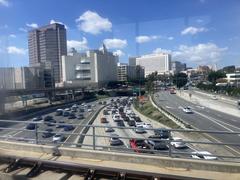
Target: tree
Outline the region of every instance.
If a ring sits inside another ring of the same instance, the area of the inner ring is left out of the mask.
[[[232,66],[227,66],[222,69],[223,72],[226,73],[234,73],[236,68],[235,67],[234,65],[230,65]]]
[[[188,76],[184,73],[178,73],[174,75],[173,78],[173,84],[174,84],[178,87],[176,88],[180,88],[186,85],[188,80],[187,77]]]
[[[208,81],[212,82],[212,83],[216,84],[217,79],[223,78],[227,76],[226,75],[225,73],[220,71],[216,71],[216,72],[213,71],[209,73],[208,76]]]

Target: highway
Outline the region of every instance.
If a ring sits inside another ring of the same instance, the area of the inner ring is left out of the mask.
[[[168,111],[174,114],[186,122],[200,130],[225,131],[234,132],[239,132],[240,130],[240,119],[234,116],[217,111],[214,110],[206,107],[197,105],[191,102],[185,100],[179,97],[175,94],[170,94],[169,91],[161,91],[154,94],[154,100],[158,106],[160,106],[164,108]],[[210,135],[219,141],[227,143],[239,143],[240,141],[240,136],[236,135],[224,135],[212,134]],[[184,113],[182,109],[187,106],[191,107],[192,111],[193,109],[193,114],[188,114]],[[239,153],[240,147],[231,147],[238,152],[235,153]]]
[[[144,133],[140,134],[135,132],[134,129],[125,129],[118,126],[117,127],[117,123],[113,120],[112,116],[113,114],[109,111],[110,113],[107,115],[103,115],[103,111],[107,109],[105,108],[99,113],[98,117],[95,120],[93,124],[93,125],[100,126],[114,127],[114,132],[110,133],[111,132],[105,132],[105,128],[95,128],[95,132],[96,136],[109,136],[113,133],[118,135],[119,136],[123,143],[123,145],[113,146],[110,145],[110,137],[96,137],[95,141],[96,143],[96,149],[101,150],[113,151],[128,152],[134,152],[131,148],[129,143],[129,139],[133,138],[140,139],[148,139],[149,136],[154,135],[154,132],[151,130],[146,130],[146,133]],[[196,149],[201,150],[198,148],[194,148],[193,145],[188,145],[189,148],[177,149],[173,147],[172,148],[172,152],[179,153],[190,153],[194,151],[196,151]],[[93,145],[93,137],[91,136],[85,136],[83,144],[89,145]],[[169,151],[170,150],[159,150],[153,154],[157,155],[166,156],[167,156]],[[151,123],[153,127],[154,128],[158,128],[162,126],[155,122]],[[172,156],[181,157],[190,157],[190,155],[182,155],[176,154]],[[107,123],[101,123],[101,118],[104,117],[107,119]],[[87,133],[88,135],[92,135],[93,133],[92,129],[91,127]],[[142,118],[141,119],[144,123],[149,123],[149,120]],[[130,127],[126,121],[124,121],[124,126],[126,127]],[[87,146],[83,146],[83,148],[93,149],[92,148],[94,147]],[[175,134],[179,137],[179,132]]]
[[[27,129],[26,128],[27,124],[19,123],[18,124],[14,123],[11,125],[7,127],[10,128],[14,128],[19,130],[11,130],[7,129],[3,130],[0,130],[0,133],[1,139],[8,140],[12,140],[23,141],[33,143],[35,143],[35,136],[36,138],[35,130],[33,130],[23,131]],[[98,101],[94,101],[96,102],[90,102],[85,104],[87,105],[91,105],[92,107],[92,112],[87,112],[86,108],[84,113],[84,119],[78,120],[80,119],[74,118],[76,119],[68,119],[68,117],[58,116],[55,115],[55,110],[49,113],[42,114],[43,118],[47,116],[52,116],[54,120],[58,123],[61,121],[63,121],[68,124],[73,124],[86,125],[89,118],[98,110],[104,105],[98,105]],[[57,132],[57,134],[63,132],[67,133],[76,132],[76,128],[70,131],[65,132],[62,128],[57,128],[56,125],[50,126],[49,126],[42,121],[44,120],[40,121],[37,122],[39,122],[38,127],[38,131],[44,131],[50,128],[54,131],[52,132]],[[52,141],[53,137],[43,138],[42,135],[44,133],[38,132],[38,143],[43,144],[52,144]],[[70,146],[70,143],[74,143],[76,140],[77,136],[75,135],[64,135],[64,139],[63,144],[66,145]],[[32,118],[30,119],[24,119],[27,121],[31,122]],[[68,105],[70,106],[65,108],[69,108],[72,106]],[[79,112],[75,113],[77,115],[78,113]]]

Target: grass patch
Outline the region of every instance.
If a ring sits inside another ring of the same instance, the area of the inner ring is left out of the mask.
[[[141,104],[137,101],[134,102],[134,107],[137,111],[146,116],[150,118],[167,126],[174,129],[182,128],[179,126],[174,122],[161,113],[158,109],[153,106],[149,100],[147,100],[147,101],[142,104]]]
[[[111,96],[105,95],[96,95],[96,97],[98,100],[101,99],[109,98]]]

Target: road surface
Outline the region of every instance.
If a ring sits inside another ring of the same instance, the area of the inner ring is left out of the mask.
[[[175,94],[171,94],[167,91],[161,91],[154,94],[154,100],[158,106],[160,106],[164,108],[168,111],[174,114],[186,122],[200,130],[225,131],[234,132],[240,132],[240,118],[224,113],[202,106],[197,105],[191,102],[185,100],[179,97]],[[236,135],[228,135],[212,134],[210,135],[219,141],[227,143],[240,143],[240,136]],[[194,113],[192,114],[188,114],[184,113],[182,109],[187,106],[191,107]],[[236,147],[232,147],[240,156],[240,147],[234,146]]]

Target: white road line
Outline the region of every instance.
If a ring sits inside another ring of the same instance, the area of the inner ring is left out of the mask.
[[[216,124],[217,124],[225,129],[229,131],[234,132],[234,131],[225,126],[218,122],[217,123],[218,119],[217,121],[216,119],[211,117],[210,119],[210,117],[196,111],[193,111],[196,113],[206,118],[207,119],[208,119]]]

